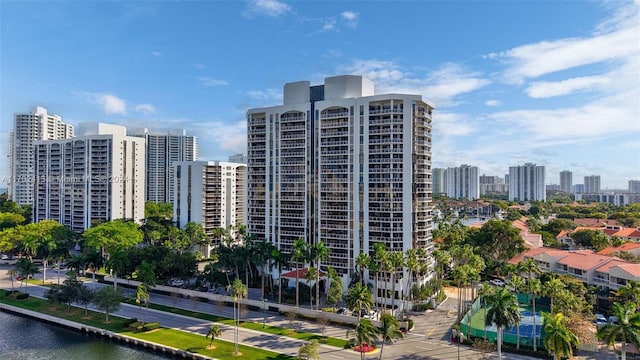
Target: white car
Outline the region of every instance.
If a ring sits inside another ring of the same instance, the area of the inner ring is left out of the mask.
[[[9,260],[9,259],[8,255],[4,254],[0,256],[0,260]]]
[[[175,279],[171,281],[171,286],[179,287],[184,285],[184,281],[180,279]]]
[[[489,283],[495,286],[503,287],[505,286],[505,282],[499,279],[493,279],[489,281]]]

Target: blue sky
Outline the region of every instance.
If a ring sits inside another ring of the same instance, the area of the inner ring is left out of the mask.
[[[0,156],[6,157],[13,113],[28,111],[38,104],[73,124],[96,121],[148,128],[153,131],[183,128],[200,139],[200,157],[209,160],[226,160],[226,156],[246,150],[246,125],[244,114],[248,108],[281,104],[284,82],[307,80],[319,85],[325,77],[344,74],[361,74],[376,82],[376,93],[397,92],[419,94],[436,106],[433,123],[433,166],[442,167],[470,164],[478,166],[481,174],[504,176],[510,166],[531,162],[547,166],[547,183],[558,183],[559,170],[573,170],[574,183],[582,183],[582,176],[600,174],[604,188],[626,188],[628,179],[640,179],[640,1],[549,1],[273,1],[20,1],[2,0],[0,10]],[[0,177],[8,174],[5,161],[0,162]]]

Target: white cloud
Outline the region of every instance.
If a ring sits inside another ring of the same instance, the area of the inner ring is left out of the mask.
[[[496,99],[492,99],[485,101],[485,105],[491,107],[496,107],[501,105],[502,104],[501,101],[500,101]]]
[[[358,26],[359,17],[359,13],[351,11],[345,11],[341,13],[341,18],[346,22],[347,26],[354,28]]]
[[[609,20],[602,23],[590,37],[577,37],[546,41],[520,46],[498,53],[491,53],[484,57],[491,59],[500,59],[508,65],[505,75],[507,82],[520,83],[527,78],[535,78],[540,76],[586,65],[614,61],[624,61],[629,57],[633,57],[640,53],[640,34],[638,30],[640,2],[636,1],[635,5],[627,6],[623,18],[620,12],[614,16],[617,20],[613,22]]]
[[[137,106],[136,104],[135,110],[144,114],[150,114],[154,113],[156,109],[155,108],[152,104],[138,104]]]
[[[126,101],[114,95],[106,93],[80,92],[74,92],[74,95],[86,101],[102,106],[103,111],[107,114],[126,114]]]
[[[247,94],[252,98],[264,102],[274,101],[282,99],[282,94],[280,90],[270,88],[265,90],[257,90],[247,91]]]
[[[399,65],[391,61],[355,59],[351,64],[339,67],[338,73],[353,74],[360,74],[374,82],[378,93],[387,93],[391,92],[400,93],[419,94],[425,96],[426,100],[434,102],[436,107],[455,106],[455,99],[458,95],[475,91],[489,84],[489,80],[483,78],[480,73],[468,70],[458,64],[450,63],[445,64],[439,68],[422,76],[415,76],[410,69],[404,69]]]
[[[335,25],[335,20],[331,19],[330,19],[326,21],[325,22],[322,27],[322,31],[337,31],[337,29]]]
[[[549,82],[545,81],[532,83],[526,90],[528,95],[533,98],[545,98],[570,94],[576,91],[588,91],[600,85],[604,85],[610,82],[607,78],[599,76],[589,76],[587,77],[579,77],[561,81],[553,82]]]
[[[199,137],[208,139],[211,138],[218,143],[219,148],[223,150],[228,150],[234,153],[242,153],[246,152],[247,140],[247,125],[246,120],[240,120],[238,121],[229,123],[218,121],[199,123],[197,127],[197,133]]]
[[[152,55],[158,57],[163,56],[163,53],[158,51],[154,51],[153,50]]]
[[[199,79],[202,85],[211,87],[214,86],[224,86],[228,85],[228,82],[224,80],[217,79],[208,77],[201,77]]]
[[[256,16],[264,16],[277,17],[291,12],[291,7],[285,3],[274,0],[251,0],[247,5],[243,13],[244,16],[248,18],[252,18]]]
[[[197,69],[202,70],[206,68],[207,67],[203,64],[195,63],[197,64],[193,64],[193,66]]]

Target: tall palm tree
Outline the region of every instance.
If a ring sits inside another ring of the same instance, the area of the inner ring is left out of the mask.
[[[139,285],[138,285],[136,293],[136,302],[138,305],[141,312],[141,306],[144,304],[146,310],[143,315],[143,323],[146,323],[148,310],[148,306],[150,297],[150,293],[148,287],[143,283]]]
[[[307,245],[302,238],[298,238],[298,239],[294,241],[293,247],[292,258],[296,263],[296,271],[295,269],[296,277],[296,306],[299,307],[299,272],[300,264],[305,262],[308,257],[307,250]]]
[[[90,251],[83,255],[84,263],[86,264],[87,268],[91,270],[92,274],[92,289],[96,290],[95,289],[95,274],[100,267],[104,264],[104,260],[101,253],[95,249],[91,249]]]
[[[369,267],[369,264],[371,260],[368,254],[366,253],[359,253],[357,257],[355,262],[357,267],[360,274],[360,278],[361,282],[364,286],[365,283],[364,274],[365,269]]]
[[[242,282],[240,279],[235,279],[229,287],[229,292],[233,297],[235,303],[234,310],[234,317],[235,329],[234,333],[235,349],[235,355],[239,354],[238,348],[239,334],[238,330],[239,326],[240,308],[242,298],[247,296],[248,291],[246,286]]]
[[[516,298],[517,300],[517,295],[519,295],[521,290],[524,288],[524,280],[521,276],[517,275],[513,275],[509,281],[508,280],[508,284],[511,286],[512,290],[516,292]],[[516,330],[517,330],[517,334],[516,349],[519,350],[520,348],[520,327],[518,326]]]
[[[110,255],[108,259],[105,264],[105,269],[113,275],[114,279],[114,289],[117,289],[118,276],[124,276],[127,267],[128,261],[127,253],[122,249],[115,249]]]
[[[272,258],[274,262],[278,269],[278,303],[282,303],[282,280],[281,275],[283,266],[289,263],[290,254],[281,251],[275,248],[272,252]]]
[[[360,320],[361,314],[361,309],[366,309],[368,314],[373,304],[373,300],[372,295],[368,287],[363,285],[359,283],[355,283],[352,287],[348,289],[346,300],[347,306],[351,311],[357,311],[358,320]]]
[[[626,286],[620,288],[616,291],[615,295],[620,299],[622,303],[632,302],[637,306],[635,307],[640,307],[640,283],[632,280],[627,282]]]
[[[347,338],[351,338],[361,347],[361,353],[360,351],[361,359],[364,360],[365,358],[365,353],[363,350],[364,345],[373,345],[378,338],[378,331],[376,327],[372,324],[370,320],[366,319],[360,319],[357,325],[355,330],[347,330]]]
[[[388,260],[389,256],[384,243],[375,243],[374,246],[374,262],[376,271],[376,275],[375,290],[374,300],[377,305],[378,301],[377,300],[379,296],[379,280],[380,274],[386,272],[388,265]],[[385,280],[384,299],[384,306],[386,309],[386,297],[387,285]],[[384,281],[384,274],[383,279]]]
[[[307,272],[305,275],[305,279],[307,283],[309,286],[309,293],[310,309],[313,309],[313,286],[311,285],[312,281],[316,281],[316,276],[318,272],[317,268],[312,267],[308,267]],[[318,287],[318,283],[316,282],[315,286]]]
[[[493,295],[488,297],[490,307],[487,312],[485,320],[485,326],[490,326],[495,323],[497,330],[497,344],[498,358],[502,360],[502,354],[501,349],[502,345],[503,331],[504,327],[518,326],[520,319],[520,314],[516,296],[504,288],[497,288]]]
[[[533,345],[533,349],[535,353],[537,351],[536,322],[537,313],[536,310],[536,298],[538,294],[542,291],[541,287],[541,283],[539,279],[535,278],[529,278],[527,282],[527,288],[532,297],[533,326],[532,331]]]
[[[316,309],[320,309],[320,293],[319,286],[321,267],[321,261],[329,261],[329,248],[325,246],[325,245],[321,240],[312,247],[310,252],[315,263],[316,270]]]
[[[417,250],[413,248],[409,248],[405,253],[406,256],[405,261],[409,274],[406,288],[404,288],[401,295],[403,302],[403,312],[407,311],[406,310],[406,298],[404,294],[406,290],[410,294],[412,294],[411,289],[413,282],[414,273],[416,275],[421,268],[421,264],[419,260],[421,256],[421,249]]]
[[[567,327],[567,320],[562,313],[557,313],[553,315],[549,313],[543,312],[545,337],[544,340],[544,347],[554,356],[554,360],[560,360],[560,359],[572,356],[572,347],[578,344],[579,341],[576,335],[571,332]]]
[[[395,292],[397,279],[399,270],[401,273],[405,265],[405,261],[404,254],[400,251],[394,251],[390,253],[390,266],[392,277],[392,294],[391,292],[392,299],[392,303],[391,305],[392,311],[395,310],[395,299],[396,297]]]
[[[493,295],[494,291],[495,291],[493,287],[486,283],[483,283],[483,285],[479,292],[479,295],[483,304],[482,308],[486,308],[487,300],[489,297]],[[486,342],[486,336],[487,332],[486,330],[486,326],[484,326],[484,334],[483,338]],[[485,316],[485,321],[483,322],[486,322],[486,313],[485,311],[484,318]]]
[[[272,252],[275,248],[272,244],[265,239],[261,241],[254,244],[256,263],[262,268],[261,285],[261,298],[265,300],[265,279],[267,275],[267,270],[268,264],[272,257]]]
[[[532,279],[535,274],[539,274],[541,273],[541,269],[540,268],[533,258],[528,258],[518,263],[517,267],[519,271],[523,273],[527,273],[527,275],[528,279]]]
[[[403,338],[404,334],[400,331],[398,319],[390,314],[384,314],[381,319],[381,327],[379,328],[379,332],[382,338],[381,348],[380,349],[379,360],[381,360],[385,342],[388,341],[393,344],[396,338]]]
[[[206,339],[207,338],[211,337],[209,348],[213,348],[213,343],[215,339],[220,337],[222,333],[222,328],[218,325],[210,325],[209,329],[206,335]]]
[[[545,294],[547,296],[550,298],[550,310],[552,314],[555,313],[554,300],[558,298],[563,290],[565,289],[565,285],[558,277],[553,277],[548,281],[544,284]]]
[[[630,302],[623,305],[614,302],[612,310],[613,315],[618,318],[617,322],[607,324],[597,330],[597,337],[605,341],[610,346],[614,344],[620,338],[622,343],[621,352],[621,359],[626,360],[626,347],[627,343],[633,344],[636,348],[640,349],[640,315],[634,303]]]

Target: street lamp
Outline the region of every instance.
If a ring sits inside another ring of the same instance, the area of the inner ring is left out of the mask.
[[[263,298],[263,330],[266,326],[266,305],[267,299],[265,298]]]

